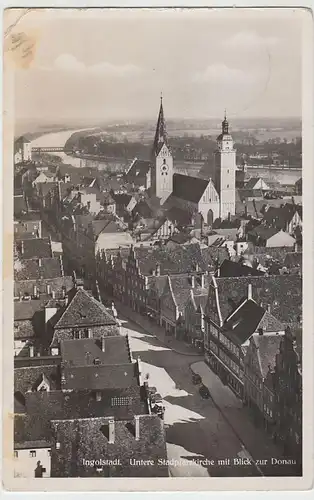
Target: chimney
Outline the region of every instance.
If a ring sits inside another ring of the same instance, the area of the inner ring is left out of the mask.
[[[51,295],[51,296],[54,300],[56,298],[56,294],[55,290],[52,290]]]
[[[115,423],[113,418],[112,417],[109,421],[109,438],[108,440],[111,444],[115,442]]]
[[[248,292],[247,297],[248,299],[252,299],[252,284],[248,284]]]
[[[156,264],[156,276],[160,276],[160,264],[158,264],[160,263]]]
[[[66,295],[66,290],[64,286],[62,288],[62,298],[64,299]]]
[[[193,274],[191,277],[191,288],[194,289],[195,287],[195,277]]]
[[[271,313],[271,305],[269,304],[268,303],[267,308],[268,313]]]
[[[84,289],[84,280],[82,279],[77,279],[75,285],[77,290],[80,289]]]
[[[139,440],[140,438],[140,417],[137,415],[134,416],[135,424],[135,440]]]
[[[35,346],[31,345],[29,347],[29,357],[34,357],[34,347]]]
[[[102,396],[100,391],[96,391],[96,401],[99,402],[102,400]]]
[[[38,266],[41,267],[42,267],[42,260],[40,257],[38,260]]]
[[[37,297],[38,291],[37,287],[35,284],[33,288],[33,293],[34,297]]]
[[[21,244],[21,253],[23,256],[24,252],[24,242],[22,239]]]
[[[202,272],[201,277],[201,288],[205,288],[205,276]]]
[[[196,263],[195,268],[195,269],[197,273],[200,269],[199,265],[200,264]]]
[[[49,284],[47,284],[47,294],[50,295],[51,291],[51,285]]]
[[[101,340],[101,348],[102,352],[105,352],[105,337],[102,337]]]

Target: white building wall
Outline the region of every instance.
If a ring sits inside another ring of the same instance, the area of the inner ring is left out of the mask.
[[[40,461],[42,466],[47,469],[46,470],[42,477],[44,478],[50,477],[51,467],[50,448],[29,448],[23,449],[14,450],[14,477],[29,478],[35,478],[35,470],[37,466],[37,462]],[[36,456],[32,457],[30,452],[34,450]]]

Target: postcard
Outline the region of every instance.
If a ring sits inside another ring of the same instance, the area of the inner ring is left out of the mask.
[[[313,140],[313,25],[311,11],[303,8],[264,8],[140,9],[105,8],[7,9],[4,13],[4,137],[3,188],[4,224],[3,311],[4,437],[3,444],[4,486],[11,491],[115,491],[306,490],[313,486],[313,279]]]

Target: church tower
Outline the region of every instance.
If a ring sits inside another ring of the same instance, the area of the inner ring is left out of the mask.
[[[161,101],[155,136],[153,145],[151,161],[152,168],[151,169],[151,176],[152,194],[160,199],[161,206],[171,194],[173,189],[173,159],[172,154],[168,145],[167,138],[163,107],[162,96]]]
[[[217,149],[215,152],[215,186],[219,196],[219,216],[222,220],[228,218],[229,215],[235,215],[235,197],[236,175],[236,150],[234,149],[234,145],[232,137],[229,133],[229,124],[226,117],[226,112],[222,124],[222,133],[217,138]]]

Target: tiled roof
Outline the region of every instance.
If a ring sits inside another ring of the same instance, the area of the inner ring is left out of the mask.
[[[261,238],[264,240],[267,240],[279,232],[278,228],[272,227],[267,227],[262,224],[261,224],[248,232],[248,235]]]
[[[148,283],[149,289],[153,289],[156,290],[157,294],[159,297],[161,296],[163,292],[168,279],[166,275],[162,276],[149,276],[148,279]]]
[[[191,225],[192,221],[192,214],[187,210],[180,209],[180,208],[173,207],[166,211],[165,216],[174,223],[183,226],[187,226]]]
[[[126,194],[112,194],[113,198],[117,205],[125,207],[127,207],[130,202],[132,198],[132,195],[128,194],[124,193]]]
[[[95,358],[101,364],[112,365],[121,364],[130,362],[130,354],[127,336],[108,336],[100,340],[89,339],[73,340],[69,340],[61,341],[61,355],[64,366],[81,366],[94,363]],[[102,345],[105,350],[102,350]]]
[[[208,265],[212,265],[213,263],[217,263],[220,265],[225,259],[229,259],[229,254],[227,248],[223,247],[217,247],[209,246],[209,247],[201,249],[201,253],[204,260],[207,264]]]
[[[248,198],[256,198],[262,199],[264,198],[263,191],[260,189],[251,189],[246,186],[245,188],[239,189],[237,190],[239,198],[242,201],[247,199]]]
[[[260,276],[264,274],[264,273],[246,265],[241,264],[230,260],[225,259],[219,268],[219,277],[228,277],[251,276]]]
[[[28,279],[14,282],[14,297],[23,297],[28,294],[28,296],[33,296],[34,292],[34,286],[36,285],[38,292],[42,300],[49,300],[48,292],[50,294],[54,293],[56,299],[63,299],[63,288],[67,292],[73,288],[73,278],[69,276],[62,276],[55,278],[48,278]]]
[[[14,448],[18,449],[41,448],[39,447],[45,448],[49,446],[51,442],[51,435],[50,422],[43,418],[35,418],[30,415],[22,414],[14,414]]]
[[[41,221],[42,219],[41,214],[38,212],[32,211],[28,211],[28,212],[20,214],[19,216],[15,217],[15,220],[18,221]]]
[[[302,311],[302,278],[296,275],[284,275],[280,276],[274,276],[215,278],[218,288],[220,308],[223,320],[227,317],[234,308],[248,293],[248,285],[252,283],[252,298],[260,305],[264,307],[270,306],[271,313],[283,323],[287,323],[296,322]]]
[[[227,318],[222,329],[230,338],[234,338],[241,344],[245,343],[252,335],[260,329],[263,329],[263,334],[270,333],[274,333],[285,330],[281,322],[274,317],[263,308],[258,305],[253,300],[249,299],[243,303],[229,319]]]
[[[135,255],[140,271],[144,275],[149,275],[156,269],[156,265],[160,264],[160,274],[164,275],[171,274],[180,274],[195,271],[195,266],[198,265],[200,270],[201,269],[205,271],[208,269],[208,264],[203,256],[203,252],[201,249],[199,244],[193,244],[186,246],[179,246],[172,250],[161,248],[134,247]]]
[[[191,278],[187,274],[182,276],[172,276],[170,279],[172,291],[174,296],[175,300],[180,312],[183,312],[186,304],[190,296],[192,283]],[[201,281],[199,277],[195,276],[195,286],[193,289],[194,298],[198,295],[206,295],[207,290],[206,289],[208,285],[208,279],[204,284],[205,288],[201,288]],[[166,290],[163,295],[163,300],[171,295],[171,291]]]
[[[197,203],[199,202],[210,181],[194,177],[192,177],[180,174],[173,174],[173,196],[188,201],[192,202]]]
[[[19,240],[16,244],[17,250],[19,251],[21,259],[44,258],[51,258],[52,256],[51,244],[49,240],[50,239],[34,238],[33,239]]]
[[[46,296],[44,300],[32,300],[14,301],[14,321],[31,320],[36,312],[43,310],[45,304],[48,300]]]
[[[89,390],[79,391],[73,391],[65,393],[60,390],[52,390],[48,392],[36,392],[26,393],[24,405],[20,405],[20,410],[27,414],[16,416],[14,428],[15,432],[15,445],[17,448],[38,447],[43,443],[51,445],[50,420],[55,419],[94,418],[114,415],[115,419],[129,419],[133,418],[134,414],[142,414],[147,412],[144,402],[141,401],[140,394],[140,389],[137,385],[124,389],[112,389],[99,391],[100,400],[96,400],[95,394]],[[112,398],[128,398],[128,404],[116,406],[112,406]]]
[[[290,252],[285,254],[284,265],[285,266],[289,268],[296,267],[300,267],[301,270],[302,268],[302,252]]]
[[[97,475],[95,468],[83,466],[83,458],[87,460],[94,460],[94,457],[105,457],[110,460],[121,458],[121,467],[110,468],[113,476],[134,477],[142,476],[149,477],[168,476],[168,466],[158,465],[160,459],[167,459],[167,454],[163,421],[156,415],[139,415],[139,439],[135,440],[134,425],[131,421],[124,420],[114,421],[114,427],[115,439],[113,444],[108,444],[108,420],[104,418],[95,418],[84,420],[56,420],[52,422],[53,427],[56,438],[65,445],[52,456],[51,471],[51,476],[78,477]],[[130,465],[130,458],[145,460],[153,460],[154,465],[136,466]],[[76,447],[69,445],[73,442],[77,443]],[[101,475],[107,475],[104,471]]]
[[[19,215],[24,212],[26,212],[28,208],[25,200],[24,195],[16,195],[18,196],[14,196],[14,214],[15,216]]]
[[[172,235],[168,240],[178,244],[182,244],[186,243],[192,239],[191,235],[189,233],[182,231],[180,233],[176,233]]]
[[[260,371],[263,378],[266,377],[269,370],[274,368],[276,363],[276,356],[280,348],[280,344],[282,340],[282,336],[266,335],[254,335],[254,341],[257,348],[257,353]]]
[[[127,364],[109,365],[96,365],[74,366],[66,366],[63,371],[65,379],[64,388],[69,389],[82,390],[86,389],[95,390],[101,389],[124,388],[130,387],[138,384],[136,372],[136,365],[132,363],[125,363]]]
[[[140,200],[135,206],[132,211],[133,216],[138,215],[146,218],[150,218],[153,216],[154,212],[153,208],[150,207],[146,200]]]
[[[302,207],[299,205],[295,205],[286,203],[283,207],[269,207],[267,211],[264,214],[264,221],[268,224],[279,229],[285,229],[287,225],[297,211],[302,218]]]
[[[116,320],[108,312],[104,305],[88,294],[86,290],[82,289],[78,289],[61,317],[55,326],[55,328],[63,328],[79,326],[101,325],[117,325]]]
[[[151,162],[146,160],[142,160],[136,159],[133,164],[127,175],[128,178],[135,178],[140,177],[138,178],[145,176],[149,171],[151,167]]]
[[[20,261],[20,265],[14,267],[14,280],[18,281],[30,279],[30,280],[44,278],[54,278],[61,277],[62,275],[61,261],[60,258],[44,258],[39,260],[32,259],[28,260],[26,259]]]
[[[59,365],[44,365],[40,366],[32,366],[14,369],[14,392],[19,392],[25,395],[29,391],[36,390],[41,380],[43,373],[49,382],[51,390],[56,390],[61,388],[60,367]]]

